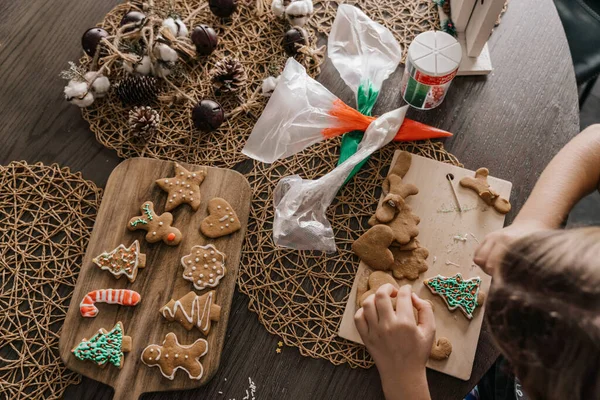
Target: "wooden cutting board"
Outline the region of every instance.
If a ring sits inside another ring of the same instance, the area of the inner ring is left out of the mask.
[[[485,310],[485,306],[480,307],[475,311],[473,319],[469,321],[460,310],[450,311],[441,297],[433,294],[423,285],[423,280],[437,275],[452,276],[460,272],[465,279],[478,276],[482,279],[481,290],[487,294],[492,279],[471,261],[478,243],[488,234],[503,227],[505,218],[483,202],[476,193],[460,186],[459,181],[464,177],[475,177],[473,171],[413,155],[411,167],[404,179],[405,183],[414,183],[419,189],[419,194],[408,198],[407,202],[421,219],[418,238],[421,244],[429,250],[430,254],[428,260],[429,269],[413,282],[402,280],[398,281],[399,285],[412,284],[413,291],[423,298],[433,301],[437,330],[436,337],[445,337],[451,340],[453,350],[448,360],[442,361],[429,360],[427,367],[467,381],[470,377]],[[339,330],[339,336],[358,343],[362,342],[354,323],[353,317],[356,310],[355,304],[358,279],[355,279]],[[489,176],[488,181],[493,189],[506,199],[510,198],[512,183]],[[453,183],[464,211],[459,213],[448,181],[446,176],[450,172],[454,177]],[[368,267],[361,262],[358,269],[357,277],[368,274]],[[395,163],[398,153],[397,151],[391,165]],[[458,236],[466,238],[466,241],[458,240]]]
[[[108,181],[100,208],[66,318],[60,340],[60,354],[67,368],[111,386],[115,389],[114,399],[138,399],[142,393],[160,391],[189,389],[201,386],[211,379],[219,366],[249,212],[251,197],[251,190],[245,178],[235,171],[208,167],[208,173],[201,187],[202,203],[195,213],[186,203],[171,211],[174,217],[173,225],[183,233],[183,239],[178,246],[168,246],[161,242],[150,244],[145,239],[145,230],[129,231],[126,226],[132,217],[140,215],[140,206],[146,201],[152,201],[157,214],[163,213],[167,194],[155,184],[156,179],[174,176],[174,163],[152,159],[134,158],[122,162],[112,173]],[[191,252],[191,246],[210,244],[226,254],[227,273],[216,288],[216,304],[221,306],[220,321],[214,322],[207,338],[195,327],[189,332],[176,322],[169,322],[159,313],[159,309],[172,299],[178,299],[193,290],[198,294],[205,294],[208,290],[197,291],[189,281],[182,279],[183,269],[179,259]],[[169,331],[175,333],[181,344],[190,344],[202,337],[208,341],[208,353],[200,359],[205,371],[200,380],[191,380],[184,371],[179,370],[172,381],[163,376],[158,367],[149,367],[141,362],[142,350],[150,344],[161,344]],[[90,361],[79,361],[70,351],[84,338],[90,339],[101,327],[109,331],[118,321],[122,321],[125,334],[132,337],[133,349],[125,355],[122,370],[110,365],[102,368]],[[118,280],[107,271],[101,271],[91,259],[105,251],[110,251],[122,243],[129,245],[136,239],[140,242],[141,252],[146,254],[146,267],[140,270],[134,283],[130,283],[125,276]],[[239,217],[242,229],[230,235],[215,239],[207,239],[199,231],[200,223],[207,215],[207,202],[214,197],[221,197],[229,202]],[[78,306],[86,294],[94,289],[135,289],[141,296],[140,304],[133,307],[96,303],[100,313],[94,318],[82,318]],[[187,170],[196,171],[201,167],[182,163]]]

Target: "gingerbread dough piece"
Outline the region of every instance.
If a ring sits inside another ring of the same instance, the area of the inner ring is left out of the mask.
[[[368,280],[370,275],[373,271],[369,268],[364,268],[361,274],[356,276],[357,284],[357,288],[355,300],[356,304],[356,309],[360,308],[361,306],[359,299],[369,290]]]
[[[452,351],[452,345],[450,341],[445,337],[441,337],[434,341],[430,354],[430,359],[441,361],[447,359],[450,355]]]
[[[214,303],[216,291],[211,291],[199,297],[195,292],[191,291],[187,294],[178,300],[172,300],[160,309],[160,313],[169,321],[177,321],[188,331],[195,327],[199,329],[207,337],[211,327],[211,322],[216,322],[220,320],[221,307]]]
[[[352,251],[366,264],[372,268],[378,270],[388,270],[394,261],[393,255],[389,248],[394,238],[394,234],[391,228],[385,225],[377,225],[371,228],[356,240],[352,245]]]
[[[412,239],[411,240],[411,241],[403,245],[401,245],[396,242],[392,242],[392,247],[397,247],[399,251],[409,251],[414,250],[420,247],[420,243],[416,237]]]
[[[198,380],[202,378],[203,374],[203,367],[199,360],[203,356],[207,354],[208,350],[208,342],[203,339],[199,339],[190,345],[181,345],[178,341],[177,336],[173,333],[168,333],[162,345],[149,345],[143,351],[141,358],[142,362],[150,367],[157,366],[166,378],[173,380],[177,370],[181,369],[187,373],[190,379]]]
[[[200,207],[201,199],[200,186],[204,180],[207,174],[206,169],[193,172],[189,171],[179,164],[175,162],[175,176],[171,178],[165,178],[157,180],[156,183],[160,188],[168,193],[168,198],[165,207],[165,211],[170,211],[184,203],[188,203],[195,212]]]
[[[209,215],[202,221],[200,228],[201,232],[206,236],[210,238],[216,238],[231,234],[241,229],[241,224],[237,215],[229,203],[225,200],[221,198],[214,198],[209,201],[208,206],[208,211]]]
[[[369,276],[367,282],[368,290],[363,293],[359,296],[358,290],[357,293],[357,309],[361,307],[365,299],[376,292],[380,287],[387,283],[391,284],[399,290],[399,286],[393,277],[389,273],[381,271],[373,271]],[[396,303],[396,298],[392,298],[392,304],[395,309]]]
[[[190,254],[182,257],[181,262],[184,268],[183,277],[186,280],[191,281],[197,290],[202,290],[208,287],[216,287],[220,282],[226,273],[226,269],[225,265],[226,255],[218,250],[213,244],[204,246],[197,245],[192,248]]]
[[[395,216],[398,212],[404,205],[404,199],[400,195],[389,193],[384,199],[381,205],[377,209],[375,215],[376,220],[381,223],[388,223],[393,220]]]
[[[142,215],[132,218],[128,223],[127,227],[130,231],[134,231],[140,229],[147,231],[146,240],[150,243],[154,243],[161,240],[168,245],[178,245],[182,238],[181,232],[176,228],[171,226],[173,219],[173,215],[167,212],[159,216],[153,211],[153,202],[147,201],[140,208]]]
[[[388,173],[388,178],[387,176],[382,185],[384,193],[390,193],[390,187],[389,176],[396,175],[402,178],[406,175],[411,166],[412,159],[412,155],[406,151],[402,151],[398,156],[396,162],[392,167]]]
[[[414,250],[403,251],[398,248],[392,247],[391,250],[394,256],[394,262],[391,268],[394,278],[399,279],[403,279],[414,280],[418,278],[420,274],[428,270],[427,259],[429,255],[429,251],[423,247],[419,247]]]
[[[500,213],[505,214],[511,211],[511,205],[509,201],[499,196],[499,194],[492,189],[487,181],[489,174],[488,168],[479,168],[476,173],[474,178],[466,177],[460,180],[460,185],[476,192],[483,201],[490,206],[492,206]]]
[[[412,213],[411,207],[405,203],[403,207],[392,221],[386,224],[388,226],[393,230],[394,241],[401,245],[407,244],[415,237],[419,234],[418,224],[420,223],[420,218]]]

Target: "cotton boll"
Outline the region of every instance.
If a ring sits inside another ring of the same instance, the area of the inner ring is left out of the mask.
[[[99,98],[103,97],[109,91],[110,87],[110,81],[106,76],[100,75],[93,81],[92,85],[92,89],[94,93],[94,98]],[[85,78],[88,83],[95,77],[95,72],[90,71],[85,74]]]
[[[153,51],[155,57],[159,60],[166,62],[176,62],[178,59],[178,55],[176,51],[167,45],[163,43],[157,43],[154,47]]]
[[[285,4],[284,6],[283,0],[273,0],[271,7],[272,11],[275,16],[280,18],[284,16],[285,10]]]
[[[123,60],[123,67],[127,72],[131,74],[135,71],[135,68],[138,63],[140,59],[141,58],[137,55],[133,53],[126,54],[132,58],[135,58],[136,60],[135,62],[131,62],[127,60]]]
[[[274,78],[276,77],[270,76],[263,80],[262,89],[262,95],[265,97],[270,97],[273,92],[275,89],[279,81],[280,77]]]
[[[82,108],[90,106],[94,101],[94,95],[90,92],[89,92],[82,98],[72,98],[70,101],[71,103],[76,105]]]
[[[288,19],[293,26],[299,26],[301,27],[305,25],[308,19],[313,13],[313,5],[312,0],[299,0],[289,4],[285,10],[285,14]]]
[[[171,71],[168,66],[163,63],[159,62],[155,64],[154,68],[154,72],[155,76],[162,78],[163,78],[167,76],[171,73]]]
[[[149,56],[145,55],[140,62],[136,64],[135,69],[136,72],[142,75],[148,75],[152,73],[153,73],[153,68],[152,63]]]
[[[84,96],[88,91],[88,86],[86,82],[78,81],[74,80],[70,80],[67,85],[64,89],[65,99],[70,102],[73,99],[80,98]]]
[[[179,18],[175,19],[170,17],[163,21],[162,26],[168,28],[175,37],[181,37],[188,36],[188,30],[184,22]]]

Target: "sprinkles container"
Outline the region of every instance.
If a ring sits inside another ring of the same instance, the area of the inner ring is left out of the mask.
[[[462,49],[456,38],[444,32],[438,31],[430,31],[419,34],[409,46],[401,88],[404,100],[413,107],[423,110],[433,109],[442,102],[452,81],[457,73],[462,56]]]

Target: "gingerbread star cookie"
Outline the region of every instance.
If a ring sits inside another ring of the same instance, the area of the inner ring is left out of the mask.
[[[208,287],[216,287],[219,283],[226,273],[225,261],[226,257],[224,253],[218,251],[213,244],[203,246],[197,245],[191,248],[191,253],[181,258],[181,263],[184,267],[183,278],[186,280],[191,281],[197,290],[202,290]]]
[[[178,245],[182,239],[182,233],[176,228],[171,226],[173,219],[172,214],[167,212],[160,215],[156,214],[153,209],[153,203],[149,201],[143,204],[140,209],[142,213],[142,215],[132,218],[127,225],[127,228],[131,231],[142,229],[147,231],[146,240],[150,243],[154,243],[161,240],[168,245]]]
[[[216,238],[231,234],[241,229],[241,224],[237,215],[229,203],[225,200],[221,198],[212,198],[208,204],[208,211],[209,215],[202,221],[200,228],[201,232],[206,236],[210,238]]]
[[[175,162],[175,176],[171,178],[165,178],[157,180],[156,183],[160,188],[168,193],[168,198],[165,207],[165,211],[170,211],[184,203],[188,203],[195,212],[199,208],[201,200],[200,186],[204,180],[207,174],[206,169],[193,172],[189,171],[179,164]]]
[[[190,345],[181,345],[178,341],[177,336],[173,333],[168,333],[162,345],[153,344],[146,347],[143,351],[141,358],[142,362],[150,367],[157,366],[166,378],[173,380],[177,370],[181,369],[187,373],[190,379],[198,380],[202,378],[203,374],[203,367],[199,360],[203,356],[207,354],[208,350],[208,342],[203,339],[199,339]]]

